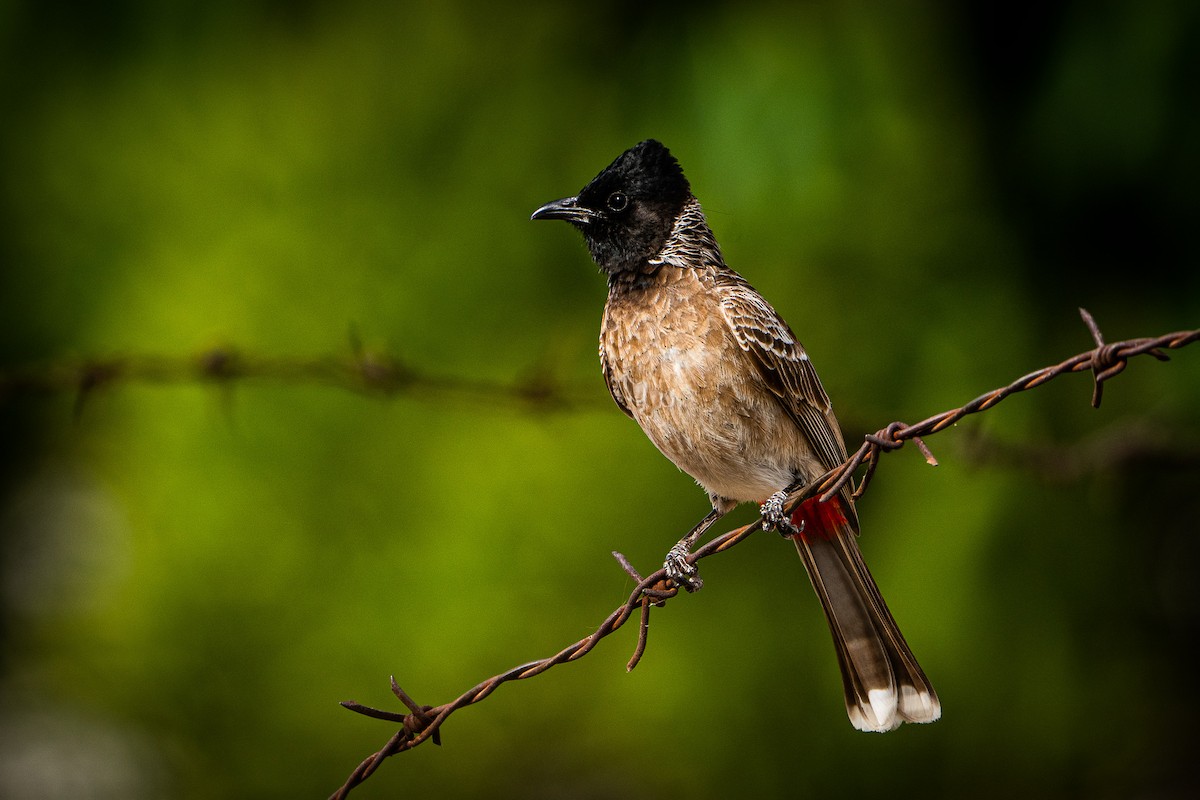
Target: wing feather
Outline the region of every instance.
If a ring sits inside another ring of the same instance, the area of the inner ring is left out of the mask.
[[[612,372],[603,342],[604,338],[602,330],[601,343],[599,349],[599,355],[603,376],[607,387],[615,403],[622,412],[631,418],[634,417],[627,402],[619,386],[613,379]]]
[[[723,270],[717,275],[721,310],[740,347],[751,357],[764,381],[809,441],[819,461],[828,469],[840,464],[847,457],[842,437],[832,413],[831,403],[803,347],[787,324],[761,295],[737,273]]]

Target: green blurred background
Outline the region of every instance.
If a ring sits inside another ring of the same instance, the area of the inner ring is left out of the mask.
[[[1075,309],[1089,307],[1111,341],[1199,326],[1200,6],[1189,3],[599,3],[127,2],[0,3],[0,369],[137,353],[189,358],[217,345],[267,359],[349,354],[351,336],[426,373],[505,382],[543,373],[586,403],[565,411],[417,394],[378,398],[307,382],[113,383],[76,410],[74,392],[0,394],[0,796],[18,798],[326,797],[396,727],[339,709],[344,698],[392,708],[390,673],[422,703],[442,704],[491,674],[551,653],[590,632],[632,589],[608,553],[619,549],[646,572],[707,508],[705,498],[609,403],[594,355],[604,285],[572,230],[527,221],[540,203],[574,192],[627,146],[653,135],[679,156],[731,262],[774,302],[811,350],[851,441],[895,419],[918,420],[1091,345]],[[1200,347],[1163,364],[1139,360],[1107,388],[1103,409],[1091,411],[1087,376],[1065,378],[928,440],[942,466],[931,471],[911,447],[887,458],[861,508],[865,554],[943,702],[944,720],[879,737],[848,725],[829,634],[791,545],[766,535],[702,565],[707,587],[656,612],[646,660],[627,676],[635,631],[624,630],[581,661],[500,691],[449,720],[442,749],[426,746],[388,761],[354,796],[585,798],[679,796],[1175,797],[1194,791],[1195,673]]]

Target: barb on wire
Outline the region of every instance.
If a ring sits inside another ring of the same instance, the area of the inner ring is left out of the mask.
[[[1104,382],[1123,371],[1129,358],[1147,354],[1164,361],[1169,359],[1164,350],[1179,349],[1200,339],[1200,330],[1183,331],[1152,338],[1141,338],[1106,345],[1094,320],[1084,309],[1079,310],[1092,335],[1097,347],[1052,366],[1036,370],[956,408],[935,415],[911,426],[897,421],[864,438],[864,442],[846,461],[790,495],[784,511],[790,512],[803,501],[819,494],[823,501],[837,494],[865,462],[867,468],[853,495],[860,497],[868,486],[882,454],[901,448],[906,441],[914,441],[930,465],[938,463],[921,439],[950,427],[966,416],[987,410],[1013,394],[1036,388],[1062,375],[1089,370],[1093,373],[1093,406],[1098,407]],[[526,679],[585,656],[603,639],[618,630],[638,609],[640,622],[639,640],[627,668],[632,670],[645,653],[651,605],[660,606],[678,594],[678,587],[668,579],[663,568],[643,579],[624,556],[614,552],[617,561],[637,583],[629,598],[609,615],[594,632],[545,659],[524,664],[487,679],[450,702],[437,707],[419,706],[392,681],[393,691],[410,711],[407,715],[373,709],[348,700],[341,705],[360,714],[403,724],[381,749],[367,758],[354,770],[332,798],[345,798],[351,790],[371,775],[387,757],[409,750],[437,735],[446,719],[458,709],[481,701],[506,682]],[[762,528],[759,520],[716,537],[692,553],[687,559],[691,563],[731,548]]]

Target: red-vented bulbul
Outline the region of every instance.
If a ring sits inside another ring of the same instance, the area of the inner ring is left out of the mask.
[[[550,203],[533,212],[532,219],[562,219],[579,228],[596,263],[608,278],[609,293],[602,324],[599,353],[605,381],[618,407],[637,422],[660,451],[707,490],[713,510],[667,554],[667,575],[690,591],[701,587],[696,568],[686,560],[692,545],[711,525],[741,502],[759,502],[766,526],[792,537],[829,621],[842,673],[850,721],[861,731],[888,731],[905,722],[932,722],[941,716],[938,698],[902,636],[862,558],[856,542],[859,521],[848,489],[825,503],[810,498],[787,518],[780,510],[788,490],[816,477],[846,459],[844,442],[828,398],[807,355],[790,328],[763,297],[726,264],[714,236],[680,166],[661,143],[648,139],[625,152],[574,196]]]

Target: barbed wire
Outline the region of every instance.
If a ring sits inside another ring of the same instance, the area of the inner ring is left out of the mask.
[[[788,513],[810,497],[820,495],[823,502],[838,493],[865,463],[864,473],[853,493],[857,499],[867,490],[882,454],[899,449],[908,441],[915,443],[931,466],[938,463],[922,439],[952,426],[965,417],[988,410],[1011,395],[1036,388],[1062,375],[1090,371],[1093,378],[1092,407],[1100,407],[1104,383],[1124,370],[1130,358],[1147,354],[1161,361],[1170,360],[1164,351],[1178,349],[1200,340],[1200,330],[1179,331],[1154,338],[1141,338],[1106,344],[1097,324],[1085,309],[1079,311],[1097,346],[1055,365],[1039,369],[980,396],[962,406],[939,413],[913,425],[895,422],[864,438],[863,444],[840,465],[790,495],[784,509]],[[349,711],[402,725],[380,749],[363,760],[331,797],[335,800],[347,797],[350,791],[371,776],[388,757],[410,750],[428,740],[440,745],[440,728],[455,711],[485,699],[504,683],[531,678],[554,667],[582,658],[639,612],[639,636],[633,655],[627,664],[627,671],[635,668],[647,648],[650,607],[663,605],[680,591],[661,569],[643,578],[622,554],[612,553],[636,584],[628,599],[612,612],[592,633],[547,658],[522,664],[485,680],[445,704],[436,707],[418,704],[391,678],[391,691],[407,709],[406,713],[371,708],[350,700],[342,703]],[[728,550],[761,529],[761,520],[721,534],[693,552],[688,558],[689,564]]]
[[[968,463],[1017,469],[1051,483],[1070,483],[1088,474],[1120,470],[1152,461],[1160,465],[1182,468],[1200,464],[1200,435],[1175,430],[1165,423],[1143,418],[1118,421],[1072,443],[1026,441],[1020,442],[1007,441],[987,434],[978,428],[968,429],[960,455]]]
[[[0,370],[0,402],[11,395],[74,392],[74,413],[80,416],[87,401],[100,390],[125,382],[165,384],[206,383],[231,388],[235,383],[254,380],[323,385],[361,393],[389,397],[405,394],[505,403],[541,411],[561,411],[601,407],[601,401],[593,394],[573,393],[558,383],[547,369],[536,368],[512,381],[506,382],[431,373],[390,354],[367,351],[352,335],[350,354],[311,358],[266,357],[250,355],[230,346],[211,347],[191,356],[138,355],[85,358],[47,364],[29,365]]]
[[[125,383],[168,385],[203,384],[229,394],[238,383],[268,382],[322,386],[386,399],[407,396],[422,400],[453,400],[537,413],[564,413],[605,409],[610,405],[606,396],[561,384],[547,364],[536,364],[507,381],[438,374],[413,365],[396,355],[366,349],[353,328],[349,335],[349,353],[313,357],[258,356],[228,345],[213,346],[188,355],[141,354],[67,359],[0,368],[0,403],[17,394],[74,394],[74,414],[78,419],[93,396]],[[1190,463],[1200,460],[1200,444],[1140,422],[1075,444],[1054,446],[1041,443],[1018,444],[991,439],[973,430],[963,456],[975,463],[1020,467],[1050,480],[1067,481],[1138,458],[1158,458]],[[844,431],[867,428],[843,415]]]

